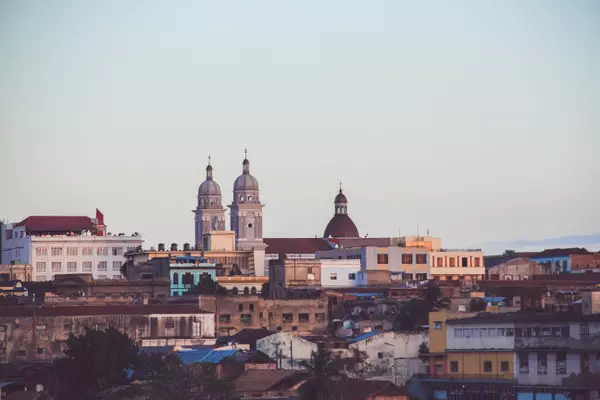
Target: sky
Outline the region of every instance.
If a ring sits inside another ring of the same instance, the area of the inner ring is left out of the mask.
[[[600,163],[600,2],[591,0],[421,1],[236,1],[2,0],[0,10],[0,218],[16,222],[30,215],[89,215],[100,209],[111,233],[140,231],[148,244],[193,242],[193,210],[209,153],[226,205],[231,202],[233,181],[241,173],[245,147],[253,173],[261,185],[265,237],[320,237],[334,210],[333,200],[341,180],[349,202],[348,210],[362,236],[396,236],[427,232],[442,239],[444,247],[481,247],[491,252],[524,244],[545,246],[551,238],[590,237],[600,249]]]

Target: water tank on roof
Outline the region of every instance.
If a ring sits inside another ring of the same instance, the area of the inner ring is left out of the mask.
[[[159,243],[158,246],[158,251],[165,251],[165,244],[163,243]]]
[[[184,243],[183,248],[184,251],[190,251],[190,244],[188,243]]]
[[[172,243],[170,249],[172,251],[176,251],[178,250],[178,246],[177,243]]]

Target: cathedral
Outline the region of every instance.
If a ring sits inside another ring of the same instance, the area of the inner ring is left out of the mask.
[[[228,206],[230,210],[230,228],[234,231],[237,250],[246,251],[267,247],[263,241],[263,204],[261,204],[258,180],[250,172],[250,163],[245,150],[245,157],[242,163],[242,174],[235,179],[233,186],[233,196],[232,203]],[[220,185],[213,179],[213,170],[209,156],[209,160],[206,170],[206,179],[199,187],[197,199],[197,207],[193,211],[195,215],[195,245],[197,249],[203,248],[203,235],[211,231],[222,231],[226,230],[225,214],[226,210],[223,205]],[[358,229],[348,214],[348,201],[340,186],[339,192],[334,200],[335,211],[324,232],[323,238],[355,238],[359,237]]]

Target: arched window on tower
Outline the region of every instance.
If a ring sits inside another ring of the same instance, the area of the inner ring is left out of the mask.
[[[244,200],[244,195],[242,194],[240,194],[239,199],[240,202],[243,202]]]
[[[174,285],[178,285],[179,283],[179,278],[178,273],[174,273],[172,278],[173,282]]]
[[[215,205],[215,201],[216,200],[212,199],[210,201],[210,206],[214,206]]]
[[[202,199],[202,207],[206,207],[207,201],[206,203],[206,199]]]
[[[253,197],[252,195],[248,195],[247,199],[249,202],[252,201]]]

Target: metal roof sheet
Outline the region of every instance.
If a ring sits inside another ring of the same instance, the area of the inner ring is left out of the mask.
[[[367,339],[374,336],[378,335],[383,332],[381,331],[372,331],[374,332],[369,332],[354,338],[348,340],[349,345],[350,344],[359,342]]]

